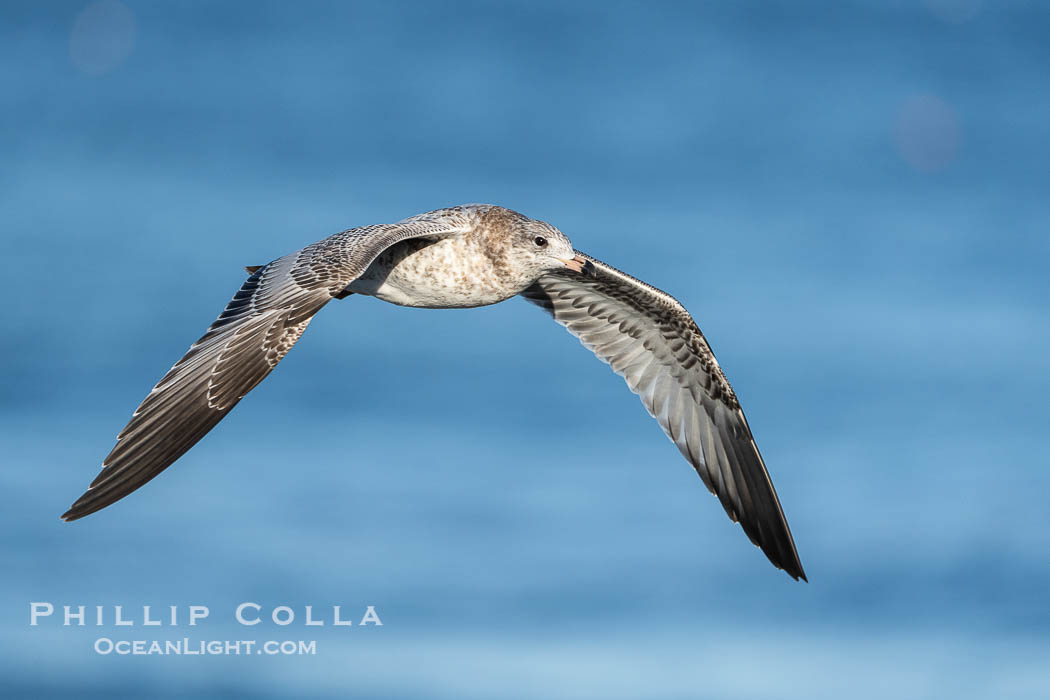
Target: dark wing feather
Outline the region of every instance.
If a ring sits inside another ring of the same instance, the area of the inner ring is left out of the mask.
[[[542,277],[521,295],[542,307],[623,378],[697,472],[707,487],[719,498],[731,520],[739,522],[752,542],[761,548],[773,564],[795,578],[806,578],[781,506],[740,405],[704,337],[688,312],[671,296],[580,252],[592,265],[582,274],[562,270]]]
[[[346,288],[387,247],[410,238],[437,238],[460,234],[464,229],[461,211],[451,210],[428,213],[393,225],[372,226],[344,231],[254,270],[211,327],[164,376],[136,410],[89,488],[62,516],[66,521],[84,517],[128,495],[167,468],[212,429],[245,395],[268,375],[304,332],[313,315]]]

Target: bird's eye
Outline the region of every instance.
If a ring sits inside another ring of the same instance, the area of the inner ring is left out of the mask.
[[[547,239],[541,236],[534,237],[534,243],[539,247],[544,247],[548,244]]]

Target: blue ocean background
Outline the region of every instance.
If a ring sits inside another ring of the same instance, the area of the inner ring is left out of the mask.
[[[644,3],[622,2],[157,3],[5,2],[0,8],[0,231],[4,254],[2,441],[0,692],[4,697],[198,698],[1045,698],[1050,696],[1050,409],[1050,230],[1050,5],[976,0]],[[753,548],[617,376],[538,310],[519,300],[469,311],[414,311],[355,296],[328,307],[272,376],[174,467],[114,507],[69,525],[57,518],[85,488],[139,400],[220,311],[244,278],[243,266],[261,264],[339,230],[466,202],[496,202],[557,225],[583,250],[678,296],[702,326],[740,397],[785,507],[810,583],[794,583]],[[113,607],[209,605],[211,617],[198,628],[29,625],[29,602]],[[95,639],[180,638],[317,640],[316,656],[124,656],[95,654]],[[330,613],[335,604],[356,619],[374,604],[383,627],[238,626],[232,611],[242,601]]]

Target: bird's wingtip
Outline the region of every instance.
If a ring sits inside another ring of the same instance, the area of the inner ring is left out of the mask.
[[[70,506],[59,518],[67,523],[84,517],[94,512],[97,508],[86,507],[83,503],[85,497],[90,489]]]

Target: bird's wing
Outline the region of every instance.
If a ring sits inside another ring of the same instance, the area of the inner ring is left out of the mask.
[[[341,232],[254,270],[215,322],[159,382],[137,408],[88,489],[62,516],[65,520],[76,520],[115,502],[151,480],[193,446],[227,414],[239,400],[267,376],[303,333],[314,314],[362,273],[379,254],[391,245],[410,238],[437,239],[462,234],[468,225],[462,210],[440,210],[389,225],[368,226]]]
[[[522,293],[527,300],[544,308],[562,325],[622,377],[720,501],[732,520],[740,523],[751,541],[762,549],[773,564],[795,578],[806,579],[788,525],[760,453],[736,397],[699,328],[684,307],[671,296],[616,269],[576,251],[591,262],[583,274],[559,271],[547,274]]]

